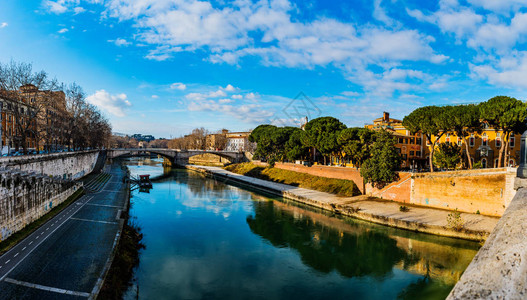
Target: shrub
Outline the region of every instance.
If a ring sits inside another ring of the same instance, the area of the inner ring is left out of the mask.
[[[406,205],[401,205],[399,208],[400,211],[403,212],[408,212],[410,210],[409,207],[405,206]]]
[[[462,219],[461,214],[456,207],[455,211],[447,215],[447,226],[457,231],[461,231],[463,229],[464,225],[464,221]]]

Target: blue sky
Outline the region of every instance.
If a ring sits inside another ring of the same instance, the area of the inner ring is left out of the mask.
[[[388,110],[393,117],[401,118],[420,105],[482,102],[496,95],[508,95],[524,100],[527,87],[527,9],[522,6],[523,0],[444,0],[440,1],[400,0],[225,1],[157,0],[1,0],[0,5],[0,62],[12,60],[33,63],[35,69],[42,69],[66,83],[75,81],[85,89],[90,102],[100,107],[110,120],[115,132],[152,134],[158,137],[176,137],[194,128],[246,130],[263,123],[294,124],[305,114],[311,118],[329,115],[339,118],[349,126],[362,126]]]

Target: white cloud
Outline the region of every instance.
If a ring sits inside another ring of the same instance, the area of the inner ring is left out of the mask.
[[[238,100],[243,98],[243,95],[237,94],[236,95],[232,95],[231,98],[233,99],[237,99]]]
[[[128,42],[126,39],[118,38],[115,40],[109,40],[107,41],[115,44],[115,45],[120,47],[123,46],[125,47],[131,45],[131,42]]]
[[[500,58],[499,60],[479,65],[469,64],[470,68],[474,76],[488,81],[491,84],[513,88],[527,89],[527,51],[521,51],[517,52],[513,52],[511,55]]]
[[[418,10],[414,10],[406,9],[407,13],[411,16],[422,22],[427,22],[435,24],[445,33],[453,33],[457,39],[461,39],[467,37],[477,30],[478,26],[483,20],[483,16],[475,13],[473,9],[469,8],[463,8],[452,4],[448,5],[442,2],[441,9],[430,15],[426,15],[422,12]]]
[[[153,99],[157,99],[160,97],[157,95],[152,95],[151,98]]]
[[[259,58],[262,64],[270,66],[311,68],[333,64],[347,73],[356,73],[357,69],[376,65],[382,68],[407,61],[425,61],[433,63],[443,63],[448,57],[436,52],[430,45],[435,39],[415,30],[407,30],[398,25],[393,29],[387,29],[382,26],[362,25],[347,23],[327,17],[322,17],[310,22],[301,22],[292,17],[296,8],[288,0],[254,1],[235,1],[224,6],[216,5],[203,1],[189,1],[147,0],[137,1],[109,0],[102,3],[106,8],[103,17],[112,17],[122,21],[132,21],[137,31],[135,36],[139,43],[155,46],[144,56],[148,59],[160,61],[171,59],[177,52],[203,50],[208,54],[210,62],[219,63],[238,64],[242,58],[251,56]],[[374,4],[375,18],[389,25],[394,25],[395,21],[390,18],[381,4],[381,0],[376,0]]]
[[[257,98],[258,97],[254,92],[253,94],[252,92],[247,94],[246,93],[245,98],[249,100],[253,100]]]
[[[233,99],[223,98],[225,99],[220,99],[218,102],[221,104],[231,103],[235,101]]]
[[[237,88],[236,88],[230,84],[228,84],[225,88],[225,90],[229,92],[233,92],[237,90]]]
[[[67,28],[63,28],[58,31],[57,32],[61,34],[64,33],[68,32],[68,29]]]
[[[231,100],[229,99],[222,99],[218,101],[210,100],[205,100],[193,101],[188,104],[187,108],[191,111],[209,111],[217,113],[223,113],[234,117],[244,122],[247,122],[252,124],[257,123],[255,124],[266,122],[273,116],[273,112],[263,109],[261,105],[255,104],[232,105],[227,102],[221,100]]]
[[[94,93],[86,98],[87,102],[95,105],[105,111],[109,112],[109,113],[118,117],[122,117],[125,116],[125,109],[131,106],[131,103],[127,99],[127,95],[123,93],[115,95],[112,95],[103,89],[104,90],[99,90]]]
[[[87,10],[82,7],[78,6],[79,7],[75,7],[74,10],[75,14],[79,14],[84,12]]]
[[[55,1],[47,0],[48,1],[44,1],[43,6],[51,12],[57,14],[61,14],[67,11],[68,9],[67,5],[67,1],[63,0],[59,0]]]
[[[185,84],[181,83],[174,83],[170,85],[170,89],[173,89],[184,90],[188,87]]]
[[[387,25],[392,25],[396,22],[393,19],[388,16],[384,8],[381,7],[381,4],[382,0],[374,0],[373,3],[374,4],[374,8],[373,17],[378,20],[386,24]]]
[[[360,93],[353,91],[345,91],[341,93],[343,95],[349,97],[355,97],[360,95]]]
[[[4,28],[8,26],[8,23],[7,22],[3,22],[0,24],[0,28]]]
[[[482,7],[488,10],[501,13],[507,13],[511,11],[516,11],[521,8],[525,6],[525,0],[468,0],[472,5]]]

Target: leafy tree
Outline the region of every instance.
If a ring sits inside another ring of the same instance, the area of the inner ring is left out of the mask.
[[[457,144],[453,143],[442,143],[437,147],[437,151],[438,151],[434,157],[434,163],[441,168],[448,169],[455,169],[457,165],[461,162],[461,158],[462,154],[461,149]]]
[[[505,96],[496,96],[480,104],[480,114],[481,118],[494,128],[502,130],[503,134],[503,141],[499,152],[498,163],[498,167],[502,167],[503,158],[507,147],[508,147],[511,134],[522,133],[527,129],[526,121],[527,117],[527,104],[514,98]]]
[[[403,119],[403,126],[407,128],[412,134],[414,134],[420,131],[426,138],[430,146],[430,158],[429,156],[430,171],[433,172],[433,159],[435,148],[441,137],[452,128],[452,118],[448,115],[449,109],[444,107],[430,106],[425,106],[415,110]]]
[[[275,131],[277,127],[273,125],[260,125],[254,129],[249,136],[249,141],[252,142],[257,143],[257,147],[253,156],[260,159],[268,160],[273,148],[271,137],[273,131]]]
[[[332,117],[321,117],[312,120],[306,124],[305,128],[306,136],[305,142],[307,146],[316,148],[324,157],[324,164],[326,164],[326,158],[331,155],[339,153],[340,147],[337,138],[341,131],[347,127],[337,119]]]
[[[472,169],[473,167],[467,139],[472,133],[481,132],[481,124],[480,119],[479,106],[470,104],[472,105],[459,105],[446,108],[449,110],[448,114],[452,119],[452,131],[459,137],[463,139],[465,146],[465,150],[467,158],[469,168]]]
[[[360,172],[365,182],[371,184],[376,187],[381,188],[398,178],[397,170],[399,169],[401,162],[401,157],[395,146],[396,142],[394,137],[389,132],[382,130],[374,133],[374,141],[371,147],[370,156],[362,165]]]
[[[337,139],[338,142],[341,147],[342,152],[344,152],[346,157],[350,157],[351,160],[356,167],[360,168],[363,163],[370,155],[370,149],[374,132],[366,128],[361,128],[355,127],[353,128],[347,128],[341,131]]]
[[[271,125],[261,125],[255,128],[249,137],[249,141],[258,143],[255,153],[255,157],[267,160],[270,165],[273,166],[275,162],[285,160],[286,156],[286,144],[289,140],[293,132],[300,130],[294,127],[278,127]]]
[[[292,161],[300,159],[301,160],[305,160],[309,159],[310,153],[310,148],[304,145],[302,141],[304,137],[305,133],[303,130],[297,128],[297,129],[293,131],[288,141],[286,142],[285,147],[286,156],[288,160]]]

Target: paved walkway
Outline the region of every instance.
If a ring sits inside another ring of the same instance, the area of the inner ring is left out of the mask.
[[[366,196],[350,197],[341,197],[331,194],[259,179],[237,174],[218,167],[200,166],[187,166],[188,168],[218,176],[240,183],[246,184],[282,195],[283,197],[314,206],[372,222],[399,228],[428,233],[472,240],[483,240],[488,237],[498,222],[499,218],[475,214],[461,213],[461,217],[464,227],[460,232],[448,227],[447,217],[452,211],[420,206],[409,206],[410,210],[402,213],[399,209],[402,203],[371,198]]]
[[[105,170],[113,176],[99,192],[83,196],[46,223],[9,251],[0,257],[0,299],[81,299],[92,298],[98,291],[102,282],[101,277],[104,273],[121,229],[120,210],[124,210],[126,203],[126,186],[122,182],[122,178],[125,174],[119,165],[113,165]]]

